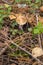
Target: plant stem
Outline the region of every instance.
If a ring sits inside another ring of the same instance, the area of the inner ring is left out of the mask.
[[[42,48],[41,39],[39,33],[38,35],[38,39],[40,48]]]
[[[41,7],[43,4],[43,0],[41,0]]]
[[[41,41],[40,34],[38,34],[39,45],[41,49],[42,48]],[[36,19],[38,25],[38,13],[36,13]]]

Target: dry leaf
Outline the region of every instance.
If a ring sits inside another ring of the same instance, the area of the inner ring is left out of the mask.
[[[27,17],[28,24],[29,22],[30,24],[35,21],[35,18],[33,14],[29,15]]]
[[[43,50],[39,47],[35,47],[34,49],[33,47],[32,54],[34,57],[38,57],[42,55],[43,55]]]
[[[11,20],[16,19],[16,15],[15,17],[12,13],[10,16],[9,14],[9,17]]]
[[[2,31],[1,29],[0,32],[1,33],[6,37],[8,34],[9,28],[7,27],[3,27]]]
[[[11,20],[16,19],[16,14],[13,12],[11,12],[9,16],[9,17]]]

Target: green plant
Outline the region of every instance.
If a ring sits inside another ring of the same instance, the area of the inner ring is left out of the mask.
[[[22,0],[15,0],[16,3],[20,2]]]
[[[2,4],[0,7],[0,30],[2,28],[3,22],[3,18],[8,17],[9,13],[10,15],[11,7],[8,5],[4,6],[6,5],[3,6]]]
[[[31,0],[22,0],[23,3],[24,2],[27,3],[27,1],[30,5],[33,1]],[[40,3],[42,1],[40,0],[34,0],[34,4],[35,3]],[[21,2],[21,1],[21,0],[15,0],[16,4],[17,3]]]
[[[12,34],[13,35],[19,34],[20,35],[24,33],[24,31],[22,30],[14,29],[10,29],[10,31]]]
[[[13,28],[18,25],[16,21],[14,19],[11,24],[12,29]]]
[[[39,23],[34,27],[32,32],[34,33],[32,34],[39,34],[43,33],[43,24],[41,22],[37,22]]]
[[[9,53],[9,56],[21,57],[19,56],[23,57],[21,56],[28,58],[30,56],[24,52],[20,50],[18,50],[12,53]]]
[[[12,44],[9,46],[13,49],[14,48],[16,48],[16,46]]]

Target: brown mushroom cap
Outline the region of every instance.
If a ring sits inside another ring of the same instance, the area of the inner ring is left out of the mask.
[[[12,63],[11,65],[17,65],[13,63]]]
[[[16,21],[19,25],[22,25],[26,24],[27,20],[25,16],[26,15],[19,13],[21,14],[18,14]]]
[[[41,6],[40,9],[41,12],[43,12],[43,6]]]

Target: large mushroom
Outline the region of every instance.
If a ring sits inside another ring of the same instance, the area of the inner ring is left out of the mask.
[[[41,6],[40,9],[40,16],[42,16],[43,18],[43,6]]]
[[[22,28],[23,26],[23,25],[27,23],[27,19],[25,15],[20,13],[17,15],[16,21],[19,25],[20,30],[21,29],[24,29]]]

